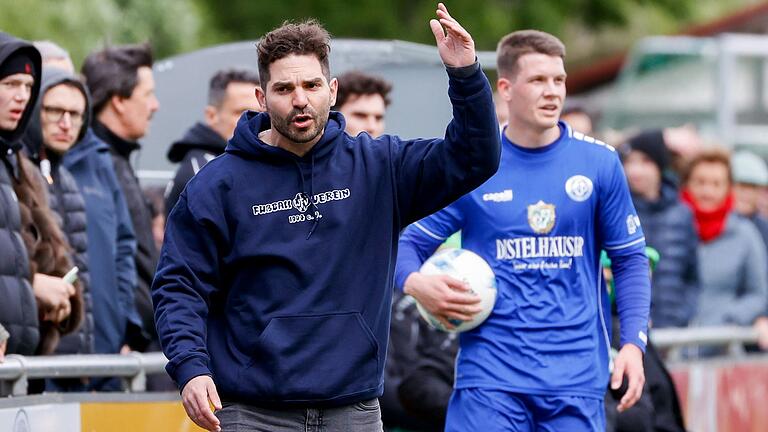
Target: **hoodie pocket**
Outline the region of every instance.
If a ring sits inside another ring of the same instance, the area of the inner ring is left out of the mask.
[[[257,341],[251,361],[241,373],[239,383],[245,391],[268,400],[295,401],[325,400],[374,389],[378,386],[378,345],[371,331],[357,312],[281,317],[272,318]]]

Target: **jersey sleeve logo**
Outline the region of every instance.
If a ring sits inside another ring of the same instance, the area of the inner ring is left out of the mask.
[[[638,216],[631,214],[627,216],[626,222],[627,230],[629,235],[634,235],[637,231],[640,226],[640,220]]]
[[[566,180],[565,188],[567,195],[573,200],[577,202],[583,202],[591,197],[593,190],[593,183],[588,177],[581,175],[575,175]]]
[[[535,233],[540,234],[547,234],[551,232],[554,226],[556,219],[555,205],[545,203],[541,201],[527,207],[528,213],[528,220],[529,224]]]

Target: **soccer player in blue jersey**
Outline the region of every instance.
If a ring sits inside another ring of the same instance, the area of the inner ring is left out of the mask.
[[[524,30],[505,36],[498,45],[498,89],[509,110],[508,126],[503,130],[501,163],[498,173],[477,189],[439,212],[407,227],[400,240],[395,283],[443,321],[469,318],[479,310],[478,301],[461,282],[442,276],[419,275],[418,268],[445,238],[461,229],[462,246],[479,254],[491,265],[497,277],[498,295],[494,309],[484,325],[461,335],[454,390],[448,409],[446,431],[605,431],[603,399],[610,377],[610,387],[619,388],[625,376],[629,386],[618,407],[621,412],[637,402],[644,384],[643,355],[647,339],[650,287],[644,237],[616,151],[607,144],[577,132],[558,119],[566,96],[563,43],[553,36],[539,31]],[[599,256],[604,248],[614,264],[616,295],[621,325],[621,350],[612,362],[609,357],[608,298],[602,277]]]

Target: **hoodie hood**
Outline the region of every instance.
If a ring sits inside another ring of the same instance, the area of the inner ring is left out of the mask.
[[[172,144],[167,154],[167,158],[172,162],[176,163],[181,162],[189,151],[196,150],[200,150],[218,155],[224,152],[227,142],[226,140],[210,127],[203,123],[199,122],[188,129],[182,138]]]
[[[44,96],[48,90],[58,85],[66,83],[78,88],[85,97],[86,101],[83,123],[76,139],[76,146],[85,136],[90,124],[91,112],[91,102],[89,93],[86,86],[74,75],[61,69],[48,67],[43,70],[40,92],[40,96],[34,105],[32,115],[27,129],[24,134],[22,141],[31,158],[39,160],[40,149],[43,147],[43,141],[41,119],[41,109]]]
[[[258,137],[259,133],[271,128],[270,115],[265,112],[246,111],[239,119],[233,137],[229,142],[226,148],[226,152],[249,158],[259,158],[272,161],[281,160],[307,160],[311,158],[320,159],[330,153],[337,138],[342,137],[345,127],[345,121],[340,112],[331,111],[328,120],[321,138],[306,155],[301,157],[283,149],[265,143]]]
[[[30,99],[15,130],[13,131],[0,131],[0,153],[6,153],[8,149],[18,150],[22,147],[19,139],[24,133],[31,118],[33,110],[39,95],[41,86],[39,76],[42,69],[42,64],[41,57],[37,49],[31,44],[23,40],[14,37],[4,32],[0,32],[0,64],[4,63],[11,55],[19,51],[25,51],[27,55],[31,58],[38,73],[38,77],[35,78],[31,94]]]
[[[109,146],[99,138],[95,134],[92,129],[88,128],[83,139],[78,144],[74,146],[66,153],[64,158],[66,166],[70,167],[76,164],[93,152],[109,152]]]

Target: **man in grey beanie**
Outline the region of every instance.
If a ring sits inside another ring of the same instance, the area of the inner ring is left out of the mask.
[[[768,166],[763,158],[749,151],[742,150],[733,154],[731,161],[733,176],[734,205],[737,212],[751,221],[758,229],[768,248],[768,221],[758,213],[758,199],[768,185]]]

